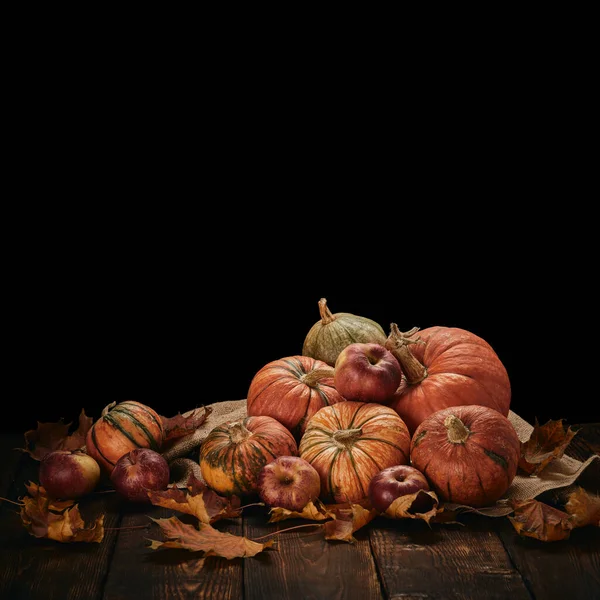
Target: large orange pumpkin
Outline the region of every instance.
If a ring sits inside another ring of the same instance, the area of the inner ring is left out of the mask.
[[[105,408],[101,417],[95,422],[87,433],[86,442],[87,453],[91,456],[100,464],[104,471],[110,474],[119,458],[133,449],[142,447],[160,451],[164,438],[164,427],[160,416],[152,408],[137,401],[128,400]]]
[[[491,408],[477,405],[451,407],[437,411],[426,418],[416,430],[411,443],[411,464],[425,475],[432,487],[442,500],[474,507],[482,507],[494,504],[508,489],[516,475],[520,454],[520,441],[510,420]]]
[[[299,446],[300,456],[309,462],[319,473],[321,481],[321,496],[323,500],[339,503],[358,502],[367,498],[369,484],[374,475],[387,467],[409,463],[410,435],[404,422],[393,409],[376,403],[345,401],[319,410],[310,420]]]
[[[270,362],[260,369],[252,379],[247,395],[247,410],[249,416],[269,416],[276,419],[291,431],[297,441],[305,431],[308,420],[321,408],[345,400],[334,387],[333,377],[334,369],[322,361],[306,356],[297,355],[284,358]]]
[[[391,400],[385,404],[394,409],[406,423],[412,435],[420,423],[435,411],[452,406],[477,404],[492,408],[504,416],[508,416],[511,399],[511,388],[507,371],[490,344],[477,335],[463,329],[437,326],[421,330],[418,338],[413,336],[419,331],[417,327],[406,333],[400,333],[396,324],[392,322],[391,331],[385,345],[400,362],[403,372],[403,378],[397,391]]]
[[[199,459],[201,474],[207,485],[220,494],[227,495],[247,496],[257,493],[258,477],[263,466],[280,456],[296,456],[298,452],[297,443],[287,428],[270,416],[250,416],[240,420],[227,422],[212,429],[202,443],[200,448]]]

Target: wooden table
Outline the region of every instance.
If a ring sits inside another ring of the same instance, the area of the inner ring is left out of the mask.
[[[303,528],[276,536],[278,545],[251,558],[227,560],[210,556],[203,564],[193,553],[181,550],[151,550],[147,539],[164,539],[157,525],[148,518],[172,517],[174,510],[152,506],[142,509],[124,504],[114,493],[95,494],[80,504],[83,516],[105,513],[105,537],[101,543],[61,543],[32,537],[22,525],[17,506],[0,501],[0,600],[182,599],[186,598],[243,599],[334,599],[338,598],[377,599],[532,599],[587,600],[600,599],[600,532],[593,526],[573,530],[568,540],[549,543],[519,536],[507,518],[461,515],[461,525],[428,525],[420,520],[393,521],[380,516],[355,534],[356,544],[326,541],[320,529]],[[0,496],[14,500],[26,493],[24,482],[37,479],[38,462],[13,448],[23,446],[22,435],[0,436]],[[265,507],[246,508],[243,517],[216,523],[215,528],[254,539],[293,525],[308,523],[299,520],[268,524]],[[581,460],[587,458],[600,441],[600,424],[585,424],[571,443],[567,453]],[[578,482],[597,493],[600,481],[599,461],[594,461]]]

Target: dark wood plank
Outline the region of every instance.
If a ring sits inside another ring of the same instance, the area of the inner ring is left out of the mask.
[[[278,534],[276,549],[268,549],[251,559],[244,559],[244,600],[275,600],[311,598],[325,598],[329,600],[355,598],[362,600],[373,600],[382,598],[382,593],[370,547],[367,526],[355,533],[356,543],[326,541],[321,528],[305,528]],[[277,531],[298,525],[307,525],[309,521],[297,519],[268,524],[267,508],[257,508],[244,514],[244,535],[253,540]]]
[[[0,529],[2,536],[0,547],[0,597],[12,600],[64,600],[67,596],[71,600],[101,600],[103,587],[116,538],[116,531],[107,531],[101,543],[63,543],[32,537],[23,526],[17,506],[9,505],[0,507]],[[114,494],[92,494],[79,504],[84,520],[90,519],[101,513],[105,514],[105,528],[118,527],[120,516],[114,505]],[[15,500],[28,494],[24,483],[30,481],[38,482],[39,463],[26,455],[21,469],[9,487],[6,497]]]
[[[176,516],[185,522],[194,523],[194,518],[173,510],[150,505],[146,507],[129,505],[123,501],[120,506],[123,517],[114,555],[106,583],[103,600],[131,600],[133,591],[135,598],[180,600],[191,599],[237,600],[243,597],[242,580],[242,559],[229,560],[217,557],[209,557],[203,562],[196,553],[175,549],[161,549],[153,550],[149,548],[149,539],[164,540],[161,530],[150,518],[165,518]],[[215,528],[237,535],[242,535],[242,518],[215,522]]]
[[[569,539],[556,542],[543,542],[518,535],[508,519],[499,519],[494,525],[513,562],[524,578],[535,599],[566,598],[573,600],[588,600],[592,598],[600,598],[600,537],[597,527],[590,526],[573,530]]]
[[[461,599],[502,600],[507,598],[527,600],[531,597],[519,573],[512,564],[499,537],[491,529],[489,518],[476,515],[462,515],[461,520],[462,526],[433,524],[430,529],[425,522],[417,520],[393,520],[379,517],[371,524],[370,537],[374,555],[387,598],[417,599],[430,598],[449,600]]]
[[[513,562],[524,578],[533,595],[538,599],[549,598],[567,598],[574,600],[600,597],[600,537],[597,527],[590,526],[573,530],[569,539],[556,542],[543,542],[526,537],[519,536],[508,519],[494,520],[494,526]],[[600,493],[600,461],[596,460],[587,468],[573,485],[541,494],[537,499],[555,506],[560,509],[571,491],[580,485],[589,491],[595,493]],[[583,462],[596,451],[600,442],[600,424],[592,423],[572,426],[579,431],[566,450],[566,454]]]

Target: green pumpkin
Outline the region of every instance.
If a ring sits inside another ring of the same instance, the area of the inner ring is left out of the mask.
[[[353,343],[377,343],[385,346],[387,337],[382,327],[373,320],[352,314],[343,312],[332,314],[327,305],[327,300],[321,297],[319,304],[321,319],[311,327],[304,341],[302,354],[324,362],[333,367],[338,356],[345,347]]]

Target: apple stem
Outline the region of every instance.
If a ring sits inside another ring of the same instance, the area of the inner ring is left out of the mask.
[[[25,504],[23,503],[13,501],[3,497],[0,497],[0,500],[5,501],[18,506],[25,506]]]
[[[326,325],[334,321],[336,318],[331,312],[328,307],[326,298],[321,298],[318,302],[321,320],[322,325]]]
[[[448,439],[451,443],[457,444],[466,442],[471,432],[470,431],[459,418],[451,414],[444,421],[444,426],[446,427]]]
[[[312,388],[317,387],[320,381],[325,378],[332,378],[335,372],[333,367],[327,368],[315,369],[309,372],[304,374],[300,377],[300,381],[306,385]]]
[[[415,384],[424,380],[428,376],[427,368],[416,359],[407,346],[413,344],[424,344],[419,337],[411,339],[420,329],[415,327],[406,332],[400,332],[396,323],[391,323],[391,331],[385,343],[385,347],[391,352],[401,365],[403,373],[406,379],[409,384]]]
[[[278,532],[271,533],[257,538],[253,538],[253,540],[258,540],[273,536],[282,533],[297,529],[309,527],[324,527],[324,524],[316,523],[311,524],[306,524],[295,526],[277,531]]]

